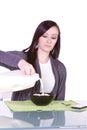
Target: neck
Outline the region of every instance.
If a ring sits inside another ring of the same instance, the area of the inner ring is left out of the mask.
[[[38,51],[38,58],[39,62],[44,64],[44,63],[48,62],[49,58],[49,54],[47,53],[39,53]]]

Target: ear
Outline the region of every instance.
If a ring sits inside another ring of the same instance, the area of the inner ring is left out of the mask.
[[[39,47],[38,43],[35,48],[37,49]]]

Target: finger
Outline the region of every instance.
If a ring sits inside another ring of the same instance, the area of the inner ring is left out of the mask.
[[[31,70],[30,73],[32,75],[36,73],[34,70]]]
[[[30,75],[30,71],[28,67],[24,66],[22,66],[21,69],[22,73],[26,75]]]

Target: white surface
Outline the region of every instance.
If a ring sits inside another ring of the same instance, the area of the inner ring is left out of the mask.
[[[9,117],[4,116],[0,116],[0,128],[21,128],[25,127],[23,128],[28,127],[33,127],[33,125],[31,123],[20,120],[11,118]]]
[[[37,74],[30,75],[26,75],[22,74],[23,73],[19,70],[13,70],[15,71],[5,72],[0,74],[0,92],[10,92],[17,91],[33,87],[34,86],[36,81],[39,79],[39,75]]]
[[[11,100],[12,92],[1,93],[0,91],[0,100],[5,100],[3,99]],[[0,74],[5,72],[9,72],[11,71],[7,68],[2,66],[0,66]]]
[[[87,0],[42,0],[38,0],[38,2],[34,0],[0,0],[0,49],[3,50],[21,50],[28,47],[31,42],[33,34],[37,26],[40,22],[44,20],[49,19],[55,20],[58,24],[60,28],[61,34],[61,48],[59,57],[62,62],[66,65],[67,71],[66,95],[66,100],[72,99],[73,100],[86,100],[87,98],[87,62],[86,58],[87,54]]]
[[[5,104],[3,101],[0,101],[0,116],[13,117],[13,114],[10,110]]]

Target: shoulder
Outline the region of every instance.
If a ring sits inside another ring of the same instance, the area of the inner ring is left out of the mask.
[[[66,75],[66,67],[64,63],[59,60],[57,60],[58,64],[58,68],[59,72],[60,72]]]
[[[66,71],[66,68],[64,63],[59,60],[56,60],[58,69],[62,71]]]
[[[64,82],[65,81],[67,74],[66,68],[64,64],[65,63],[60,62],[62,61],[56,60],[57,68],[57,70],[59,74],[61,79],[63,80],[64,78]]]
[[[65,67],[64,63],[57,59],[52,59],[53,64],[56,68],[60,75],[65,75],[66,77],[66,65]]]

